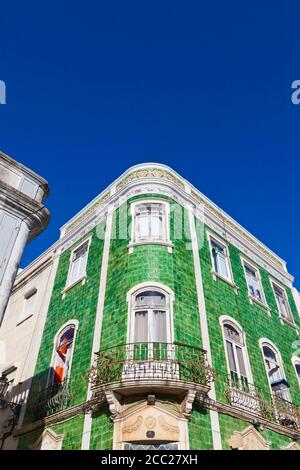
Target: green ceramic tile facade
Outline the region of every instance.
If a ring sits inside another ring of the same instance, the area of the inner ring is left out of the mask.
[[[160,282],[174,291],[173,317],[174,341],[202,347],[194,267],[193,252],[189,249],[190,235],[183,221],[188,219],[186,210],[182,208],[182,218],[181,237],[174,236],[174,217],[175,202],[166,196],[159,196],[170,203],[170,232],[173,249],[170,254],[166,246],[154,245],[135,246],[129,254],[130,233],[122,240],[120,236],[131,222],[130,202],[140,198],[136,196],[127,202],[127,219],[119,215],[123,208],[114,211],[112,232],[115,236],[111,238],[102,326],[99,348],[103,349],[127,343],[128,310],[127,292],[141,282]],[[247,347],[254,384],[261,390],[266,399],[270,400],[270,392],[259,342],[259,338],[268,338],[276,345],[281,354],[293,401],[299,403],[299,385],[291,360],[294,342],[299,339],[296,329],[286,324],[281,324],[267,270],[259,268],[266,299],[271,311],[271,317],[265,308],[249,302],[247,287],[239,250],[229,243],[231,267],[237,290],[223,280],[213,278],[208,239],[205,235],[203,245],[199,249],[213,365],[217,373],[215,381],[217,400],[226,402],[225,385],[227,373],[222,334],[219,319],[221,315],[230,316],[240,324],[246,335]],[[87,388],[86,372],[90,365],[103,250],[103,240],[99,239],[93,229],[87,265],[87,282],[83,285],[79,284],[68,291],[63,300],[62,293],[67,279],[71,250],[74,246],[61,254],[29,400],[29,409],[37,391],[45,385],[52,355],[54,338],[59,329],[68,321],[75,319],[79,321],[72,366],[71,379],[73,397],[71,406],[86,400]],[[188,425],[190,449],[213,449],[210,417],[210,412],[195,405]],[[113,449],[113,424],[105,405],[93,418],[90,449]],[[83,429],[83,414],[50,427],[58,434],[64,434],[63,449],[80,449]],[[246,422],[220,414],[219,419],[223,447],[228,449],[228,440],[234,431],[241,431],[250,425]],[[291,442],[288,438],[265,429],[261,434],[270,441],[272,449],[279,449]],[[34,442],[43,430],[22,436],[18,448],[26,448]],[[287,289],[289,301],[296,324],[300,329],[300,321],[291,291]],[[28,411],[24,423],[29,423],[32,419]],[[201,224],[197,221],[197,232],[201,233]],[[142,197],[157,197],[154,193]]]

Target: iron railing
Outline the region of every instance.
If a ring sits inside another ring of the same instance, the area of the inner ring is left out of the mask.
[[[250,412],[254,414],[260,415],[262,406],[261,405],[261,398],[253,384],[249,383],[246,377],[238,377],[237,375],[231,374],[227,380],[227,387],[226,394],[229,404],[238,408],[242,410]]]
[[[189,382],[209,386],[213,378],[213,372],[208,363],[206,351],[200,348],[180,343],[167,343],[150,342],[146,343],[132,343],[120,345],[99,351],[96,355],[95,363],[88,373],[89,380],[93,386],[113,384],[119,382],[126,382],[142,380],[165,380],[183,382]]]
[[[272,396],[272,402],[265,400],[261,391],[248,381],[246,377],[238,377],[237,374],[232,373],[227,379],[226,397],[230,405],[244,411],[249,412],[258,417],[262,417],[268,420],[296,430],[300,430],[300,406],[284,399],[274,394]]]
[[[277,422],[284,426],[290,427],[296,430],[300,429],[300,405],[297,405],[278,396],[273,393],[273,402],[274,414]]]
[[[44,418],[57,412],[66,409],[69,405],[72,398],[71,389],[69,380],[66,380],[60,384],[54,384],[48,387],[37,393],[37,395],[33,397],[33,403],[31,407],[31,413],[34,419],[36,420]]]

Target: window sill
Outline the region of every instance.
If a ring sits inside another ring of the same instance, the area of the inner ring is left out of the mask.
[[[30,314],[23,318],[17,323],[16,322],[16,326],[18,326],[22,324],[27,320],[33,316],[33,313]]]
[[[249,296],[249,300],[251,304],[255,303],[256,304],[268,311],[269,316],[271,316],[271,310],[269,306],[265,303],[260,301],[254,297],[250,295]]]
[[[137,242],[132,242],[128,244],[129,253],[133,253],[133,249],[135,246],[148,245],[158,245],[167,246],[169,254],[170,253],[172,253],[173,245],[174,244],[170,241],[141,241]]]
[[[84,285],[86,282],[87,276],[85,275],[83,276],[73,283],[65,287],[61,293],[62,293],[63,300],[65,298],[65,294],[74,287],[79,284]]]
[[[222,276],[216,272],[217,271],[212,270],[212,275],[214,280],[219,279],[223,281],[235,289],[235,292],[237,295],[238,291],[238,287],[235,283],[228,279]]]
[[[280,316],[281,325],[282,324],[286,324],[293,328],[299,333],[299,331],[298,327],[294,322],[284,318]]]

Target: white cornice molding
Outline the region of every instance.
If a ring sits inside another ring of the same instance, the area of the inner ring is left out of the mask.
[[[67,249],[80,238],[84,236],[97,225],[100,221],[104,219],[109,207],[113,206],[116,209],[127,200],[136,196],[152,194],[169,197],[183,206],[192,206],[195,210],[195,216],[202,220],[204,214],[205,222],[208,226],[226,240],[236,246],[240,251],[269,272],[279,280],[290,287],[294,278],[285,270],[285,263],[273,254],[267,249],[263,251],[257,246],[258,240],[254,246],[245,236],[241,229],[237,230],[231,221],[224,220],[223,216],[215,211],[213,212],[210,207],[199,202],[187,191],[185,186],[181,187],[174,183],[170,180],[156,177],[132,179],[111,194],[107,190],[94,200],[94,204],[87,206],[87,212],[81,211],[81,215],[79,219],[72,219],[72,225],[64,225],[64,234],[61,239],[57,242],[57,249],[59,253]]]

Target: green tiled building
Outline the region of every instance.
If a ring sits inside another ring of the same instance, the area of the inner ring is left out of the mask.
[[[159,164],[144,164],[131,168],[110,186],[61,229],[61,236],[55,245],[56,275],[34,375],[26,403],[24,416],[14,432],[19,449],[134,449],[138,448],[189,449],[299,449],[300,429],[300,320],[292,278],[282,260],[173,170]]]

